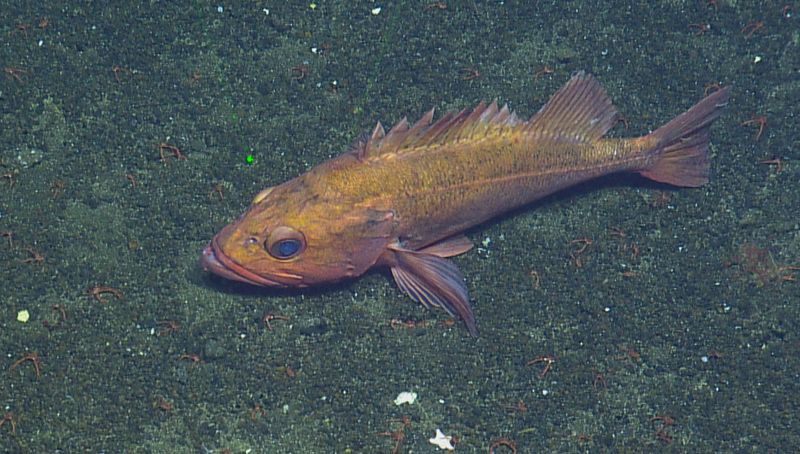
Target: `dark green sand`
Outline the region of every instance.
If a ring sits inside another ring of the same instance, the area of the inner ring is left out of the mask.
[[[381,433],[404,431],[400,452],[432,453],[435,428],[459,439],[456,452],[484,452],[501,436],[514,441],[520,452],[675,451],[759,452],[800,450],[800,272],[787,267],[800,264],[799,43],[796,11],[782,10],[783,2],[684,1],[656,2],[448,2],[445,10],[424,2],[317,2],[240,2],[69,2],[2,2],[0,30],[0,220],[0,406],[0,452],[175,453],[235,452],[392,452],[396,440]],[[524,118],[533,113],[577,70],[587,70],[602,82],[627,121],[610,132],[615,136],[643,135],[699,101],[710,84],[734,85],[729,111],[712,127],[712,182],[701,189],[673,189],[627,175],[588,183],[468,233],[480,248],[455,259],[467,278],[481,335],[472,339],[460,323],[449,327],[446,314],[411,303],[382,272],[328,288],[301,292],[261,290],[207,276],[196,264],[201,250],[220,227],[242,212],[257,191],[290,178],[344,150],[379,119],[389,125],[406,115],[414,120],[434,105],[439,113],[494,99],[507,102]],[[86,289],[100,285],[120,290],[123,300],[104,293],[105,304],[89,296]],[[402,390],[419,394],[415,404],[398,407],[392,402]],[[168,148],[162,163],[159,143],[177,147],[187,159],[179,161]],[[758,124],[740,124],[762,114],[769,123],[757,139]],[[556,358],[543,377],[544,362],[525,364],[547,354]],[[34,361],[16,361],[36,351],[42,374],[37,378]],[[260,321],[266,313],[290,318],[270,320],[271,331]],[[764,21],[748,38],[743,27]],[[22,309],[31,314],[27,324],[16,321]],[[574,239],[592,240],[582,253]]]

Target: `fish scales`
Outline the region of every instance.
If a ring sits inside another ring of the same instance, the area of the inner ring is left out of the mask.
[[[363,178],[358,175],[351,176],[354,181],[368,181],[372,188],[356,184],[350,185],[353,201],[366,193],[370,197],[360,202],[377,206],[393,207],[401,224],[400,234],[408,237],[412,247],[420,247],[451,235],[564,188],[612,172],[638,167],[645,159],[640,148],[619,140],[608,140],[593,144],[565,144],[525,137],[524,133],[510,132],[501,136],[404,152],[403,156],[380,157],[367,165],[349,169],[355,173],[373,174],[375,178]]]

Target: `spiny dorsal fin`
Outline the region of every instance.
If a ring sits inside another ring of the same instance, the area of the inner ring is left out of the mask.
[[[401,152],[407,149],[454,143],[462,140],[478,138],[500,133],[511,128],[518,128],[527,135],[578,143],[588,143],[599,139],[616,123],[617,111],[600,83],[592,76],[580,71],[573,76],[539,111],[526,122],[522,122],[506,105],[499,109],[496,101],[488,105],[482,102],[472,109],[465,109],[458,112],[449,112],[431,125],[434,109],[430,110],[411,126],[404,117],[386,133],[379,122],[366,141],[360,141],[354,148],[357,158],[362,161],[375,156]]]
[[[492,131],[498,131],[503,127],[521,124],[516,115],[505,106],[499,110],[495,101],[488,106],[481,102],[473,109],[465,109],[459,112],[449,112],[431,125],[434,109],[430,110],[420,118],[417,122],[410,126],[405,118],[399,121],[389,132],[384,134],[383,127],[378,123],[367,141],[356,147],[356,153],[361,160],[380,155],[400,152],[405,149],[430,146],[454,142],[465,139],[473,138],[488,134]]]
[[[382,125],[379,121],[374,128],[371,134],[363,134],[355,143],[351,148],[351,152],[354,153],[359,161],[363,161],[369,156],[375,153],[374,144],[379,143],[386,134]]]
[[[600,139],[617,121],[617,111],[602,85],[592,76],[580,70],[560,89],[549,100],[526,124],[526,132],[536,135],[577,142],[590,142]]]

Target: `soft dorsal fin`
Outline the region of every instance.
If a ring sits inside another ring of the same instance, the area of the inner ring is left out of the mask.
[[[585,143],[600,139],[617,122],[617,111],[602,85],[592,76],[580,70],[560,89],[549,100],[526,124],[526,132],[536,135],[546,136],[559,140],[566,140]]]

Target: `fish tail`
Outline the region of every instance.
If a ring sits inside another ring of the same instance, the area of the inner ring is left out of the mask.
[[[709,163],[708,150],[710,126],[724,111],[729,99],[729,87],[725,87],[709,95],[685,112],[679,115],[669,122],[641,139],[647,144],[653,158],[648,160],[652,164],[644,169],[637,171],[643,176],[652,180],[677,186],[690,187],[697,187],[709,182]]]

